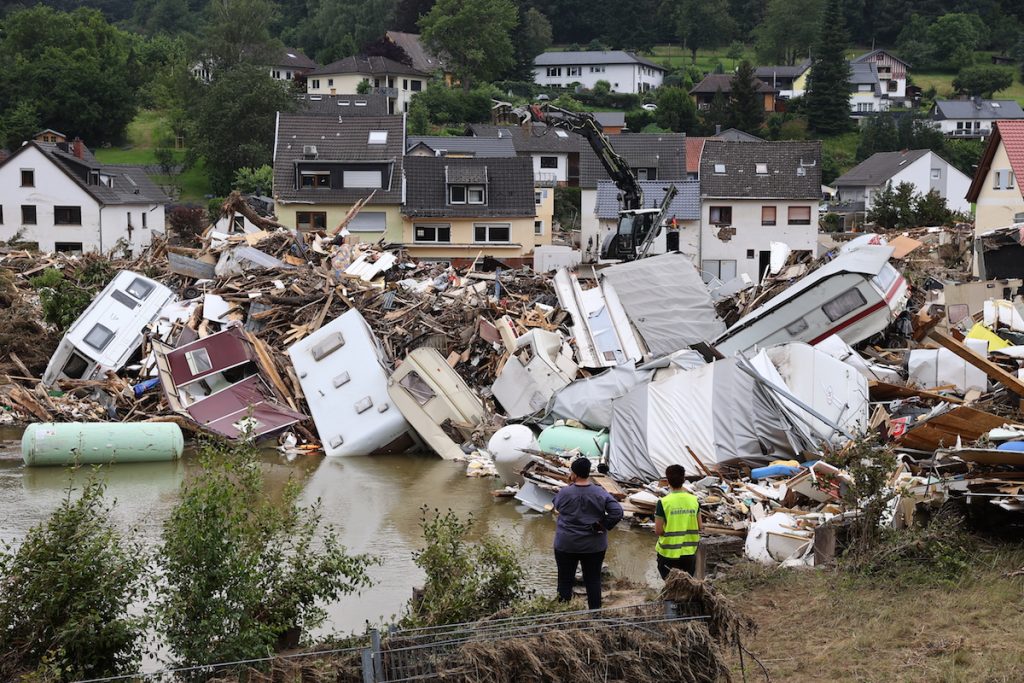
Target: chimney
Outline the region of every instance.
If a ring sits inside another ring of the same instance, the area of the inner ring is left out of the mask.
[[[83,159],[84,155],[84,144],[80,138],[76,137],[73,141],[72,146],[72,152],[75,157],[79,159]]]
[[[982,107],[982,99],[980,96],[976,96],[975,95],[974,100],[975,109],[980,110]]]
[[[721,133],[721,124],[716,124],[715,127],[715,136],[719,136]]]

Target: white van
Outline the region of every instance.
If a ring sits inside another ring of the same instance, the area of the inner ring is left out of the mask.
[[[131,271],[120,271],[90,304],[69,329],[53,354],[42,379],[44,385],[51,386],[59,379],[90,379],[101,378],[107,370],[118,370],[125,365],[142,343],[144,328],[155,319],[164,305],[175,298],[174,293],[162,284]]]
[[[833,335],[837,335],[848,344],[853,345],[883,331],[905,308],[908,296],[907,282],[889,262],[893,248],[886,246],[864,246],[843,254],[805,277],[780,294],[738,321],[715,340],[714,346],[725,356],[787,342],[804,342],[813,345]]]

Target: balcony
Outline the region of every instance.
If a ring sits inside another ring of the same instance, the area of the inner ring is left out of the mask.
[[[383,95],[390,98],[397,98],[399,92],[397,88],[393,87],[374,87],[374,93],[379,95]]]
[[[955,138],[962,138],[967,139],[988,137],[991,133],[991,128],[964,129],[958,128],[946,133],[947,136]]]
[[[535,185],[541,187],[555,187],[557,184],[557,175],[555,172],[541,171],[534,171]]]

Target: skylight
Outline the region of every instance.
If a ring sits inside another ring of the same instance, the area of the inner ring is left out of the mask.
[[[768,174],[768,167],[767,163],[755,163],[755,170],[757,174]]]
[[[715,163],[714,166],[714,173],[719,174],[724,174],[726,171],[726,167],[724,163]]]
[[[558,137],[564,138],[568,138],[568,134],[566,131],[562,130],[556,130],[555,132]]]
[[[368,144],[386,144],[388,132],[384,131],[375,130],[369,132],[368,140]]]

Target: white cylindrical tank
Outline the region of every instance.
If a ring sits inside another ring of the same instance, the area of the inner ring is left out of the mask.
[[[488,443],[488,451],[492,454],[495,466],[503,482],[507,485],[522,485],[522,478],[519,473],[532,456],[521,449],[527,449],[538,450],[538,444],[534,433],[528,426],[518,424],[504,426],[492,436]]]

